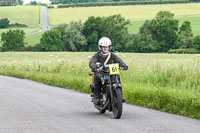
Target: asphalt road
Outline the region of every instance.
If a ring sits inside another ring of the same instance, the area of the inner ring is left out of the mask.
[[[123,113],[121,119],[114,119],[111,112],[107,112],[104,114],[99,114],[90,101],[90,95],[84,94],[70,90],[50,86],[32,81],[24,79],[20,79],[9,77],[4,76],[0,76],[0,133],[200,133],[200,121],[184,117],[153,110],[135,106],[124,104]]]
[[[52,27],[48,25],[48,20],[47,7],[45,6],[41,6],[42,8],[42,23],[43,29],[40,30],[36,32],[25,35],[27,36],[34,35],[39,33],[42,32],[47,31],[47,30],[52,28]]]

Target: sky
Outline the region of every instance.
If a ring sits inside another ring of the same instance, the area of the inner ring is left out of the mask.
[[[24,2],[24,4],[30,3],[30,1],[35,1],[45,3],[50,3],[49,0],[23,0]]]

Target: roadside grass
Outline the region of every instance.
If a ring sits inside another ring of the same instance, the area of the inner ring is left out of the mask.
[[[183,55],[170,54],[147,54],[125,53],[115,53],[119,56],[126,62],[129,67],[129,71],[123,71],[120,73],[123,89],[123,95],[128,99],[128,103],[154,109],[185,116],[193,118],[200,119],[200,71],[199,67],[200,63],[200,55],[191,55],[187,54]],[[94,53],[88,52],[79,52],[75,53],[71,52],[20,52],[5,52],[0,54],[0,75],[6,75],[29,79],[51,85],[75,90],[90,94],[89,85],[91,81],[91,77],[88,76],[89,69],[88,64],[91,57]]]

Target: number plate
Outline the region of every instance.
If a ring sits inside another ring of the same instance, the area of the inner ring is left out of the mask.
[[[116,74],[119,74],[119,64],[111,64],[109,65],[110,75]]]

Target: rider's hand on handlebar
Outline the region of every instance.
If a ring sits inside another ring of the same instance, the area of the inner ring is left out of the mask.
[[[128,66],[126,65],[124,65],[122,66],[123,70],[128,70]]]

